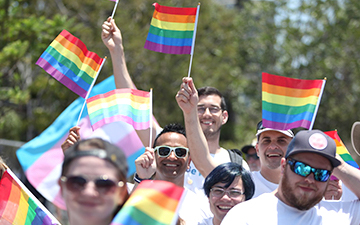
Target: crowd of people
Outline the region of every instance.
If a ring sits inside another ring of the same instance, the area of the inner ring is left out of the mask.
[[[136,171],[132,183],[127,180],[128,165],[124,152],[111,143],[98,138],[82,140],[79,134],[80,127],[74,127],[70,129],[68,138],[63,142],[64,158],[59,185],[66,204],[70,224],[110,224],[114,216],[122,207],[138,184],[145,180],[161,180],[171,182],[185,189],[184,199],[179,208],[178,224],[197,225],[260,224],[360,224],[360,171],[344,162],[336,153],[336,143],[320,130],[300,131],[295,135],[292,130],[278,130],[264,127],[260,121],[254,134],[255,142],[239,150],[231,151],[219,145],[221,127],[227,123],[229,115],[225,100],[220,91],[213,87],[196,88],[192,78],[184,78],[175,98],[183,114],[185,127],[175,123],[169,124],[162,128],[153,122],[152,129],[136,131],[146,148],[145,152],[135,160]],[[116,88],[136,88],[126,67],[124,50],[121,33],[113,19],[110,18],[103,23],[101,36],[111,55]],[[356,136],[352,136],[352,141],[360,144],[359,130]],[[153,140],[149,140],[151,130]],[[338,179],[331,179],[333,174]]]

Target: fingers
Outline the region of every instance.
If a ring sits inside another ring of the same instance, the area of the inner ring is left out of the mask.
[[[183,79],[183,83],[181,84],[180,89],[177,94],[176,97],[178,100],[187,101],[189,100],[194,92],[192,88],[193,85],[191,84],[192,82],[192,78],[186,78],[188,77],[184,78]]]
[[[342,188],[339,182],[339,180],[330,180],[326,191],[324,195],[324,198],[327,200],[339,200],[341,198],[342,194]]]
[[[66,140],[62,143],[61,147],[63,151],[64,151],[73,145],[81,139],[80,136],[80,127],[78,126],[74,126],[76,127],[72,127],[69,131],[69,134]]]
[[[135,164],[139,165],[143,168],[145,169],[150,168],[154,161],[154,153],[152,149],[146,148],[145,152],[135,160]]]

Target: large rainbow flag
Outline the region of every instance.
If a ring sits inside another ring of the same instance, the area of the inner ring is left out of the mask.
[[[312,128],[325,84],[325,80],[307,80],[290,78],[266,73],[262,73],[262,120],[264,127],[282,130],[292,129],[294,128],[303,127],[311,130]]]
[[[145,44],[144,48],[154,51],[163,53],[172,54],[192,54],[193,50],[196,33],[197,20],[199,7],[188,8],[172,7],[164,6],[154,3],[155,9],[151,22],[149,32]]]
[[[56,219],[32,194],[21,182],[12,172],[9,168],[4,173],[0,181],[0,224],[5,225],[45,225],[60,224]]]
[[[358,165],[354,159],[352,157],[344,144],[340,138],[337,132],[337,130],[333,130],[335,131],[331,131],[323,132],[326,134],[334,140],[336,144],[336,153],[340,155],[340,156],[345,162],[354,167],[358,169],[360,169]]]
[[[17,156],[25,174],[30,183],[48,200],[60,208],[65,209],[65,204],[61,196],[58,180],[60,176],[62,162],[64,156],[61,147],[61,145],[67,137],[70,128],[76,125],[80,111],[85,100],[82,98],[78,98],[64,110],[52,124],[38,136],[21,147],[17,152]],[[132,126],[124,122],[116,122],[105,125],[97,130],[93,131],[91,126],[86,107],[79,122],[81,138],[99,137],[115,144],[123,150],[127,157],[129,168],[129,176],[133,174],[136,170],[134,162],[136,158],[140,156],[145,150],[143,145],[136,132]],[[112,76],[93,87],[90,97],[98,94],[102,94],[115,89],[114,77]]]
[[[178,217],[178,210],[181,203],[184,188],[178,186],[172,183],[165,181],[156,180],[152,181],[149,180],[141,182],[120,211],[115,217],[110,225],[165,225],[176,224]]]
[[[96,53],[88,51],[84,43],[79,39],[75,37],[67,31],[63,30],[48,47],[40,57],[36,63],[52,76],[75,93],[84,98],[85,98],[93,83],[104,60],[97,55]]]
[[[127,88],[122,89],[116,89],[104,94],[97,95],[86,100],[87,104],[88,111],[91,123],[94,130],[108,123],[111,123],[117,121],[122,121],[126,122],[131,125],[137,130],[141,130],[146,129],[150,127],[151,115],[151,92],[149,92],[133,89]]]

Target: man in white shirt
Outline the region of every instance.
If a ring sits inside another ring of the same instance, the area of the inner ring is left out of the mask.
[[[360,222],[360,184],[360,171],[344,162],[336,153],[336,144],[332,139],[321,131],[317,130],[304,130],[297,133],[289,145],[284,158],[281,161],[281,177],[278,189],[272,193],[264,194],[259,197],[237,205],[231,209],[225,217],[221,224],[223,225],[237,224],[268,224],[273,225],[290,224],[359,224]],[[332,173],[337,177],[341,179],[346,186],[350,188],[359,199],[352,201],[321,201],[327,188]]]

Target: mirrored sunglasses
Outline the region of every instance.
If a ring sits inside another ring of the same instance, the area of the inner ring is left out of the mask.
[[[214,187],[210,189],[210,190],[213,196],[216,197],[220,198],[224,196],[224,194],[226,194],[231,198],[237,198],[244,194],[245,193],[240,190],[236,189],[225,190],[224,188],[216,187]]]
[[[101,194],[106,194],[114,192],[116,189],[116,187],[120,187],[124,186],[124,182],[122,181],[116,182],[110,179],[105,175],[100,177],[93,180],[88,179],[82,176],[68,176],[70,177],[63,176],[60,178],[61,182],[65,183],[67,189],[73,192],[80,192],[84,190],[88,182],[94,182],[97,191]]]
[[[154,151],[157,152],[160,157],[167,157],[171,154],[172,150],[174,152],[176,157],[179,158],[183,158],[187,156],[189,149],[185,147],[178,147],[162,146],[158,146],[154,148]]]
[[[289,165],[291,170],[296,174],[301,176],[306,177],[310,175],[312,173],[314,174],[314,178],[316,181],[325,182],[330,178],[332,171],[321,169],[314,168],[302,162],[295,160],[289,157],[287,161]]]

